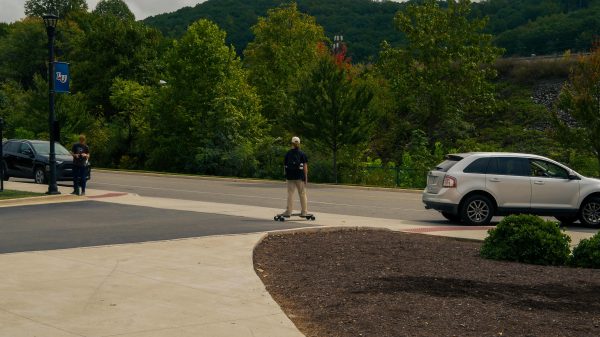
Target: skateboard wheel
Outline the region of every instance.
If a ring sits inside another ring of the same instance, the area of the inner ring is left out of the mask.
[[[283,222],[285,220],[284,217],[280,217],[279,220],[279,221]]]
[[[278,217],[276,215],[274,218],[274,221],[278,221]]]
[[[314,221],[316,219],[313,215],[311,218],[310,216],[310,220]]]

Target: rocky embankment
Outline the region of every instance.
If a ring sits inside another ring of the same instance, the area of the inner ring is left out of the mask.
[[[535,85],[533,89],[533,94],[532,98],[535,103],[543,105],[550,111],[556,110],[559,118],[568,125],[572,127],[576,125],[576,121],[568,112],[561,109],[557,109],[556,105],[561,90],[565,82],[564,80],[560,79],[554,80],[546,80]],[[544,129],[550,127],[551,123],[549,120],[547,123],[542,123],[545,125],[540,125],[539,127]]]

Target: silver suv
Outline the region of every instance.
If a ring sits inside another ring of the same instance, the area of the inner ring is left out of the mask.
[[[585,177],[557,162],[541,156],[516,153],[466,153],[447,155],[445,160],[428,173],[427,185],[422,198],[425,208],[439,210],[446,219],[453,221],[460,221],[470,225],[484,225],[489,223],[493,216],[524,213],[553,216],[565,225],[573,223],[578,219],[586,226],[600,226],[600,180]]]

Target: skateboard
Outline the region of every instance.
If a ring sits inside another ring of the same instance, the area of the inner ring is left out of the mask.
[[[276,221],[285,221],[286,218],[294,217],[295,216],[299,217],[304,218],[307,220],[309,220],[313,221],[317,218],[312,214],[310,214],[304,215],[304,216],[299,213],[292,213],[292,214],[288,216],[289,215],[279,214],[274,217],[275,222]]]

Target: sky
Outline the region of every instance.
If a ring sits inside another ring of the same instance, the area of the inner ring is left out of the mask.
[[[199,3],[206,1],[204,0],[124,0],[127,4],[138,20],[143,19],[149,16],[163,13],[176,11],[176,10],[186,6],[194,6]],[[25,0],[0,0],[0,22],[13,22],[21,19],[25,16],[24,11],[24,4]],[[94,9],[99,0],[87,0],[87,3],[90,10]]]

